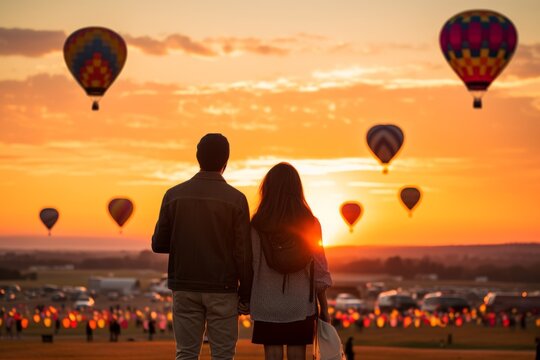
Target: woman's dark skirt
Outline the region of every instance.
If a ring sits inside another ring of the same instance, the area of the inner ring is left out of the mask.
[[[252,343],[256,344],[273,345],[308,345],[313,343],[313,339],[315,326],[315,316],[310,316],[305,319],[298,321],[286,323],[276,323],[260,321],[255,321],[253,330]]]

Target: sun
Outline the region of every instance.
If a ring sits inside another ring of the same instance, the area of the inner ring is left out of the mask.
[[[306,198],[314,214],[319,220],[321,224],[323,236],[323,244],[325,247],[343,244],[343,238],[348,234],[348,229],[339,212],[339,207],[347,198],[345,194],[339,192],[329,191],[322,191],[321,188],[312,188],[306,187]]]

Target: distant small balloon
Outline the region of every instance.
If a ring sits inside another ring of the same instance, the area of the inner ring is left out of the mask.
[[[409,217],[412,217],[412,213],[415,207],[419,204],[422,194],[418,187],[408,186],[401,189],[399,194],[401,202],[405,206],[409,213]]]
[[[388,173],[388,165],[397,154],[401,148],[404,141],[404,135],[401,129],[395,125],[387,124],[389,125],[375,125],[368,131],[366,140],[369,147],[373,154],[383,166],[383,172],[384,174]]]
[[[341,215],[345,222],[349,225],[349,229],[352,234],[353,228],[360,218],[362,214],[363,209],[361,204],[357,202],[346,202],[340,206],[340,211]]]
[[[48,230],[48,235],[51,236],[51,229],[53,228],[57,221],[59,217],[59,212],[54,208],[45,208],[40,211],[39,216],[42,222],[46,227]]]
[[[122,231],[123,226],[133,213],[133,205],[132,201],[126,198],[115,198],[110,201],[108,205],[108,210],[113,220],[117,223],[120,228],[120,234]]]

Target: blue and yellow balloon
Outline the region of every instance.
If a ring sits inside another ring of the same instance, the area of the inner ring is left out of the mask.
[[[120,73],[125,63],[127,56],[127,47],[122,37],[113,31],[102,27],[88,27],[77,30],[66,39],[64,46],[64,58],[68,68],[75,79],[85,91],[87,95],[93,98],[92,110],[96,111],[99,110],[99,100],[104,94]]]

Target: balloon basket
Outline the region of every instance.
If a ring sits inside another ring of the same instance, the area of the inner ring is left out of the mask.
[[[93,101],[92,107],[92,111],[98,111],[99,109],[99,103],[97,101]]]
[[[473,108],[476,109],[482,109],[482,99],[480,98],[475,98],[473,102]]]

